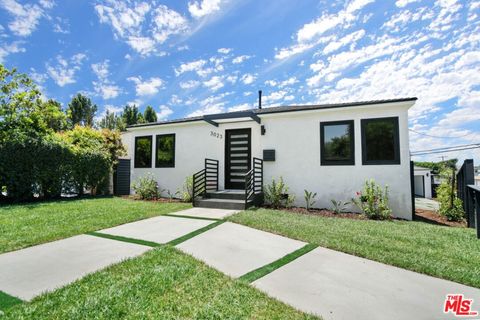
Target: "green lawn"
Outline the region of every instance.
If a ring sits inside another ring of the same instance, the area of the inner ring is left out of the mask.
[[[330,218],[292,213],[284,211],[261,209],[241,212],[229,218],[230,221],[282,235],[332,249],[437,277],[480,288],[480,240],[476,239],[475,233],[473,229],[447,227],[432,225],[420,222],[394,221],[377,221]]]
[[[191,204],[181,203],[161,203],[137,201],[113,197],[106,197],[102,198],[90,198],[78,200],[67,200],[14,205],[0,206],[0,253],[11,251],[38,244],[52,241],[129,222],[180,210],[190,208]]]
[[[6,310],[4,319],[315,319],[269,297],[242,281],[234,280],[169,246],[161,246],[138,258],[129,260],[88,276],[59,290],[35,298],[32,302],[14,306]]]

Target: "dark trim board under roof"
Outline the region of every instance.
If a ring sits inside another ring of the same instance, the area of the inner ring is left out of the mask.
[[[289,106],[269,107],[261,109],[253,109],[241,111],[213,114],[202,116],[192,117],[180,119],[163,121],[159,122],[143,124],[138,124],[129,126],[126,128],[133,128],[154,126],[161,125],[183,123],[201,121],[205,121],[213,125],[215,119],[224,119],[244,117],[248,117],[257,122],[260,123],[260,119],[257,115],[280,113],[314,110],[362,106],[378,104],[382,104],[402,102],[416,101],[417,97],[409,97],[407,98],[376,100],[330,104],[312,105],[297,105]]]

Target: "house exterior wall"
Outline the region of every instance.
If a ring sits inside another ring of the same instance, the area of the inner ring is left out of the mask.
[[[202,121],[176,124],[168,124],[157,126],[132,128],[122,137],[132,160],[132,182],[148,173],[152,173],[157,180],[161,188],[175,191],[181,187],[186,177],[202,169],[205,157],[219,160],[220,190],[224,185],[225,130],[239,128],[252,128],[252,157],[262,158],[263,149],[276,149],[276,162],[264,162],[264,183],[269,184],[273,178],[283,177],[291,192],[296,196],[295,205],[304,206],[304,190],[317,192],[315,207],[326,208],[331,207],[331,199],[350,201],[357,191],[361,191],[366,180],[373,179],[380,184],[389,186],[391,207],[396,218],[412,219],[408,128],[408,108],[414,103],[408,102],[388,104],[292,112],[273,114],[258,114],[266,130],[265,135],[261,135],[260,125],[254,121],[227,123],[221,123],[218,128]],[[399,117],[400,165],[362,165],[361,119],[376,118],[382,117]],[[320,121],[354,120],[355,165],[320,166]],[[134,168],[134,136],[153,135],[153,157],[155,157],[155,134],[176,133],[175,168],[148,168],[144,169]],[[211,135],[211,132],[221,133],[221,139]]]
[[[416,190],[421,190],[422,186],[423,187],[424,191],[424,197],[428,199],[432,198],[431,174],[431,170],[423,170],[415,169],[414,173],[415,181],[415,193],[418,194]],[[420,184],[424,185],[423,186],[418,185]]]

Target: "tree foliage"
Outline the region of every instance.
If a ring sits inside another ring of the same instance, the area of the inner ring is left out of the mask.
[[[431,169],[433,174],[439,174],[443,168],[450,168],[455,169],[458,160],[456,159],[451,159],[447,160],[438,162],[419,162],[415,161],[413,165],[417,166]]]
[[[92,127],[94,123],[94,118],[98,108],[96,104],[93,104],[89,98],[79,93],[73,97],[71,101],[68,105],[67,114],[71,128],[76,125],[87,126]]]
[[[123,116],[121,114],[120,116],[108,110],[106,110],[105,114],[102,119],[98,122],[98,126],[103,129],[115,130],[119,130],[121,131],[125,130],[125,125]]]
[[[152,106],[147,106],[144,112],[144,119],[146,123],[158,122],[157,121],[157,115]]]
[[[97,108],[87,97],[79,94],[72,99],[66,114],[62,110],[60,103],[51,99],[43,102],[40,93],[34,83],[26,75],[17,73],[15,69],[9,70],[0,64],[0,200],[24,201],[39,197],[47,198],[58,197],[65,192],[82,194],[85,189],[89,189],[94,194],[103,191],[107,185],[110,172],[118,157],[124,154],[125,150],[121,142],[119,131],[105,129],[100,131],[92,128],[94,116]]]
[[[128,126],[140,123],[144,123],[144,118],[137,107],[134,105],[126,105],[124,108],[122,116],[124,121],[125,125]]]

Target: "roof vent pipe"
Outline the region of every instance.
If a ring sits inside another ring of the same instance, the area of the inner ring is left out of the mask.
[[[258,93],[259,97],[258,95],[258,109],[262,109],[262,90],[259,90]]]

